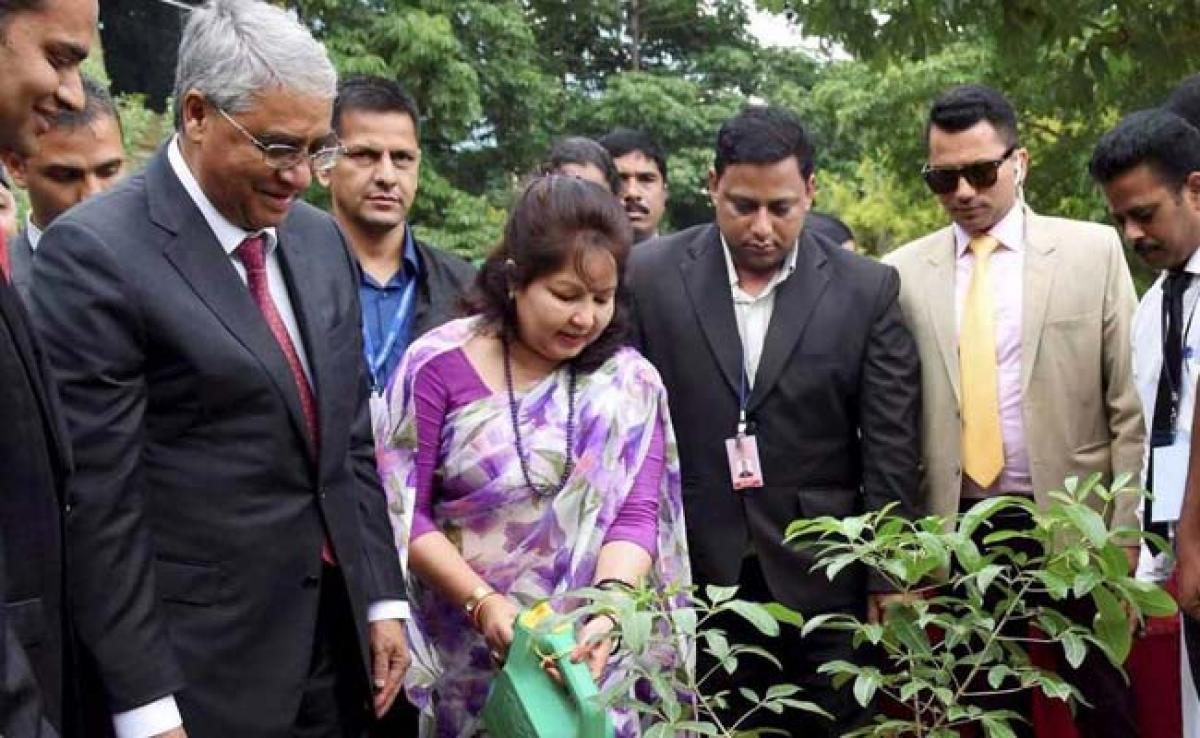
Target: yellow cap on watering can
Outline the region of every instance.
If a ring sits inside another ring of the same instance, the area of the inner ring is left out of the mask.
[[[503,669],[492,682],[482,715],[490,738],[612,738],[614,734],[611,716],[594,698],[599,692],[585,663],[571,663],[569,656],[576,644],[570,623],[564,623],[548,632],[537,632],[537,626],[553,612],[545,602],[519,614],[514,624],[514,636]],[[564,682],[560,685],[542,668],[545,657],[552,658]]]

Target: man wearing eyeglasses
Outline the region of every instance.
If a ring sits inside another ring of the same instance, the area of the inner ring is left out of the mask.
[[[43,235],[34,269],[35,314],[60,386],[77,465],[68,487],[67,539],[75,623],[100,675],[112,724],[119,738],[190,735],[196,737],[359,736],[396,698],[409,660],[401,619],[407,617],[405,589],[373,456],[355,266],[333,218],[297,201],[317,172],[334,164],[340,150],[329,124],[337,77],[324,49],[285,11],[255,0],[215,0],[191,12],[181,42],[176,80],[177,133],[141,175],[60,215]]]
[[[921,174],[952,220],[951,225],[896,250],[884,259],[901,272],[901,305],[920,349],[922,369],[923,490],[933,513],[950,517],[998,494],[1024,495],[1046,508],[1066,477],[1130,473],[1135,485],[1142,462],[1142,419],[1131,370],[1131,323],[1136,301],[1132,281],[1116,231],[1106,226],[1038,215],[1024,203],[1020,193],[1029,167],[1029,154],[1020,144],[1015,110],[999,92],[979,84],[951,88],[933,103],[927,127],[928,160]],[[1122,677],[1095,648],[1077,671],[1062,663],[1063,673],[1093,707],[1079,707],[1077,720],[1084,736],[1136,736],[1132,696]],[[1119,493],[1107,522],[1114,527],[1138,528],[1136,492]],[[1029,528],[1031,516],[1014,514],[992,522],[1011,528]],[[1031,717],[1027,691],[1016,694],[1009,708]],[[1086,602],[1068,604],[1069,615],[1092,622]],[[1127,553],[1131,569],[1137,561],[1137,540],[1130,540]]]

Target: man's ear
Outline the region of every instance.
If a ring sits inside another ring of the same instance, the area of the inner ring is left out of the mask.
[[[188,90],[179,104],[180,110],[180,132],[182,137],[194,143],[201,141],[210,129],[215,112],[215,107],[210,106],[204,96],[196,90]]]
[[[720,178],[715,169],[710,169],[707,176],[708,191],[713,207],[716,208],[717,204],[717,195],[719,182]]]
[[[1184,183],[1183,191],[1189,205],[1194,211],[1200,211],[1200,171],[1194,171],[1189,173]]]
[[[9,151],[0,151],[0,163],[2,163],[14,185],[23,189],[27,189],[26,168],[26,161],[24,157],[16,153]]]

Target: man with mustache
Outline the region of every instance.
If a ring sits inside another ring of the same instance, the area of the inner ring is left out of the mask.
[[[299,22],[279,7],[256,0],[213,0],[190,12],[179,47],[175,94],[176,132],[139,175],[59,216],[42,237],[34,267],[34,313],[57,376],[76,463],[68,488],[73,507],[66,521],[74,622],[102,679],[109,722],[120,738],[191,737],[362,736],[373,717],[391,708],[408,665],[405,588],[373,454],[355,265],[333,218],[299,201],[316,171],[330,166],[340,151],[330,123],[337,76],[325,50]],[[88,735],[106,735],[108,725],[93,727]]]
[[[784,529],[794,518],[830,515],[843,517],[896,502],[899,515],[918,512],[919,370],[915,343],[903,322],[898,301],[899,281],[896,271],[803,231],[815,188],[814,149],[798,117],[783,108],[753,106],[722,124],[708,186],[716,221],[672,234],[632,253],[628,278],[635,309],[635,333],[639,346],[658,369],[667,388],[680,453],[686,521],[694,578],[701,585],[740,585],[739,598],[778,602],[807,615],[840,612],[877,619],[894,596],[861,566],[849,566],[832,581],[812,570],[814,552],[784,545]],[[848,634],[822,629],[803,639],[794,628],[770,639],[735,619],[721,624],[733,642],[759,645],[780,659],[783,671],[760,659],[743,658],[733,676],[719,669],[710,690],[731,689],[727,718],[738,718],[753,706],[740,699],[737,687],[749,687],[759,694],[780,681],[796,683],[835,720],[794,712],[775,717],[762,711],[740,727],[773,727],[803,736],[838,736],[870,719],[847,689],[836,689],[816,668],[825,661],[857,657]]]
[[[637,243],[659,235],[660,224],[665,213],[668,196],[666,152],[646,132],[625,128],[615,128],[598,141],[610,154],[619,173],[621,185],[619,195],[632,224]]]
[[[1196,685],[1200,683],[1200,518],[1199,492],[1185,488],[1190,443],[1195,443],[1193,429],[1197,372],[1200,367],[1200,330],[1191,324],[1200,300],[1200,166],[1200,133],[1182,118],[1165,110],[1148,110],[1130,114],[1100,140],[1092,156],[1090,171],[1103,190],[1112,216],[1125,239],[1147,265],[1162,272],[1140,301],[1133,326],[1133,362],[1148,434],[1146,486],[1154,495],[1145,523],[1166,538],[1174,537],[1184,638],[1190,668],[1185,675],[1185,729],[1196,716]],[[1151,551],[1156,556],[1149,576],[1162,581],[1171,573],[1170,552]]]
[[[16,738],[47,738],[73,734],[76,721],[70,698],[74,678],[64,591],[63,518],[72,509],[66,486],[72,461],[51,375],[35,330],[12,283],[6,241],[8,230],[0,225],[0,735]],[[79,68],[94,42],[98,11],[96,0],[0,0],[0,152],[37,153],[39,136],[60,111],[81,109],[84,101]]]
[[[1130,329],[1135,302],[1133,284],[1116,232],[1106,226],[1038,215],[1023,202],[1020,192],[1029,170],[1029,155],[1019,142],[1016,112],[1000,92],[981,85],[962,85],[944,92],[932,105],[926,128],[928,160],[921,173],[953,223],[889,254],[884,259],[901,272],[901,305],[921,352],[923,488],[932,513],[951,517],[996,494],[1024,495],[1046,508],[1066,477],[1102,473],[1106,479],[1141,470],[1143,433],[1140,406],[1132,379]],[[1092,707],[1079,706],[1077,723],[1088,737],[1137,735],[1132,695],[1121,674],[1094,648],[1077,671],[1062,663],[1063,673]],[[1118,494],[1107,521],[1113,528],[1138,528],[1136,491],[1131,488]],[[995,703],[1030,718],[1029,692],[1025,689]],[[1030,515],[1012,515],[992,522],[1014,530],[1032,526]],[[1068,614],[1090,624],[1089,600],[1068,604]],[[1131,570],[1137,562],[1138,540],[1130,538],[1126,550]],[[1018,735],[1029,733],[1029,724],[1013,724]]]

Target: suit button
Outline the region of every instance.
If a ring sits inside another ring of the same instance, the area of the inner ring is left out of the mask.
[[[315,575],[306,575],[302,581],[302,586],[309,589],[317,587],[320,582],[320,577]]]
[[[318,494],[321,499],[324,500],[327,498],[327,488],[321,486],[318,490]]]

